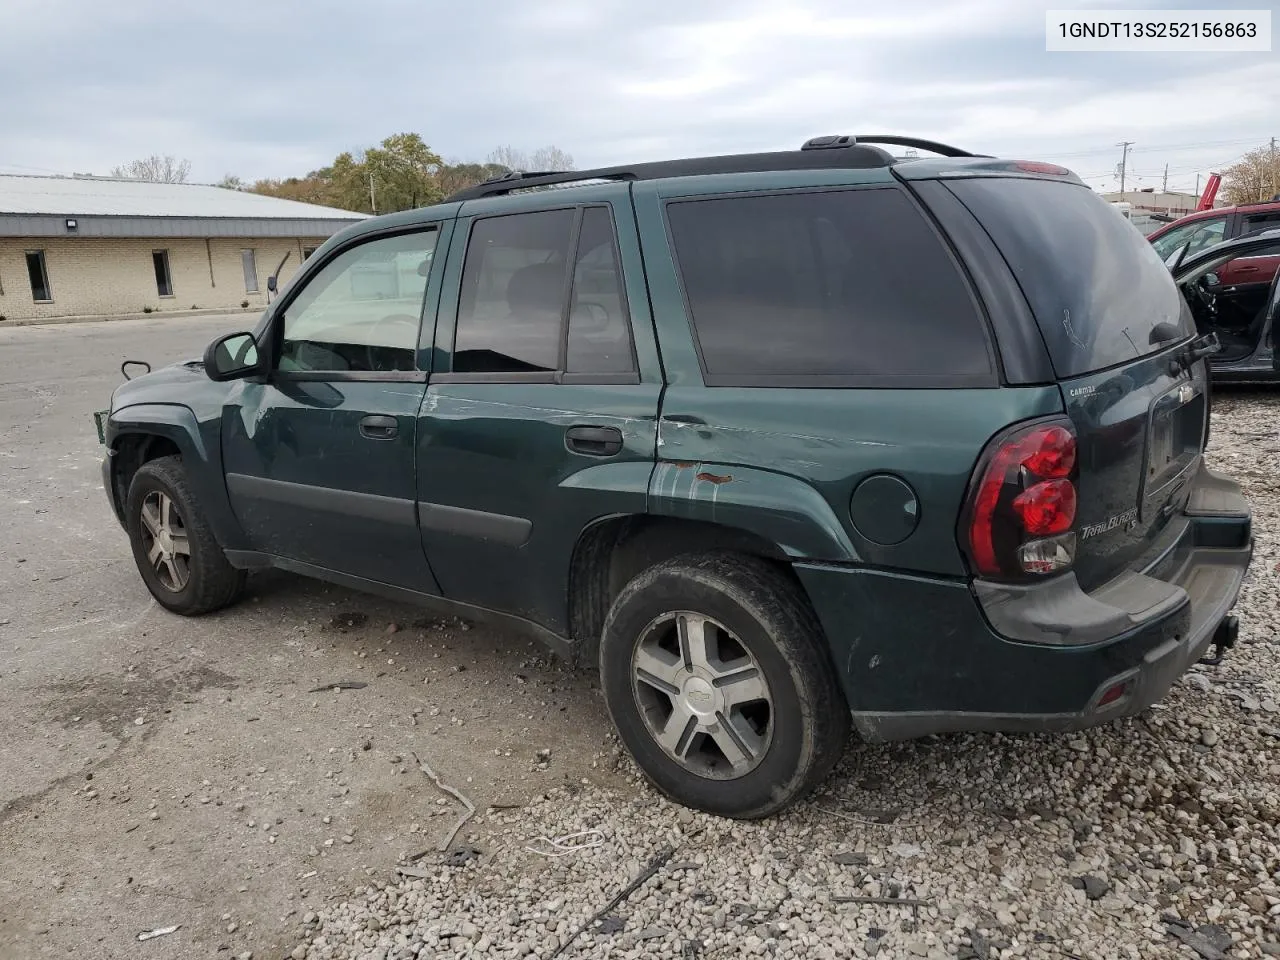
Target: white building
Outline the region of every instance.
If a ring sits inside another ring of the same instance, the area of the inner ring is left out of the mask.
[[[267,277],[278,271],[281,285],[323,240],[366,215],[206,185],[174,184],[80,176],[66,177],[0,175],[0,320],[89,315],[114,315],[216,308],[264,307]]]

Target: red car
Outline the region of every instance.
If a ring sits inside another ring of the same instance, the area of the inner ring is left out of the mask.
[[[1280,228],[1280,199],[1268,202],[1199,211],[1180,218],[1150,234],[1148,239],[1162,259],[1166,259],[1183,245],[1188,244],[1183,261],[1217,243],[1259,233],[1264,230]],[[1243,326],[1254,316],[1280,266],[1280,255],[1241,257],[1222,265],[1206,281],[1217,299],[1219,312],[1224,325],[1231,326],[1236,313]]]

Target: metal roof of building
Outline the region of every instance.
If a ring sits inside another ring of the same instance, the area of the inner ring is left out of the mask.
[[[0,174],[0,214],[78,216],[105,216],[214,219],[219,218],[278,220],[356,220],[366,218],[365,214],[207,185],[160,183],[136,180],[71,176],[37,176]]]

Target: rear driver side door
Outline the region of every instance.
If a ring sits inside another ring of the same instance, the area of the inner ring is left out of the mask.
[[[568,575],[579,534],[593,523],[613,516],[644,513],[655,454],[657,413],[662,381],[627,184],[574,189],[574,200],[555,207],[541,193],[466,203],[456,226],[441,296],[434,368],[420,418],[418,437],[418,493],[422,538],[445,597],[519,616],[568,636]]]

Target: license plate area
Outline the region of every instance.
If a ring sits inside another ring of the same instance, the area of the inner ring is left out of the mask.
[[[1152,404],[1147,435],[1147,452],[1142,501],[1144,515],[1151,506],[1163,508],[1165,499],[1197,460],[1202,447],[1206,398],[1203,392],[1191,383],[1183,383],[1161,396]]]

